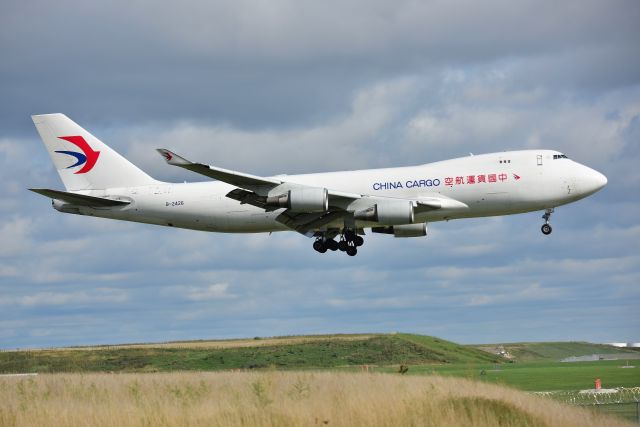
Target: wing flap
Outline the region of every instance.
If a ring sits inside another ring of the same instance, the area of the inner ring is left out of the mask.
[[[349,212],[337,210],[324,213],[294,213],[289,211],[285,211],[276,218],[277,221],[294,230],[302,234],[308,235],[312,235],[313,231],[333,221],[349,215]]]
[[[239,201],[242,204],[248,204],[256,207],[261,208],[268,212],[276,210],[281,208],[268,206],[266,203],[266,197],[258,195],[254,192],[246,190],[239,188],[237,188],[226,194],[226,197]]]

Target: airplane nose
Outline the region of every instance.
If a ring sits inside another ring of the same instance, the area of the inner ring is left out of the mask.
[[[589,194],[593,194],[603,188],[608,182],[606,176],[599,172],[592,169],[588,168],[588,172],[583,176],[582,181],[583,181],[582,186],[585,192]]]
[[[595,172],[597,176],[595,179],[597,181],[598,189],[598,190],[602,188],[607,185],[608,181],[607,177],[603,174],[599,172],[595,171]]]

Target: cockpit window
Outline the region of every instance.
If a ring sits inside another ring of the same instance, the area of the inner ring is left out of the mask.
[[[563,159],[568,159],[568,157],[566,155],[562,154],[554,154],[553,157],[554,161],[556,159],[560,159],[565,158]]]

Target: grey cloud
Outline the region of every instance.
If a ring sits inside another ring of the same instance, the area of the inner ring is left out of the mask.
[[[492,2],[374,2],[304,3],[283,1],[264,3],[148,3],[10,2],[4,5],[0,28],[0,98],[0,221],[0,296],[0,347],[34,346],[326,332],[414,331],[466,342],[542,339],[637,340],[638,267],[638,118],[638,5],[634,2]],[[62,186],[29,120],[29,113],[63,111],[158,179],[201,180],[167,165],[152,149],[163,145],[196,160],[260,174],[291,173],[424,163],[466,154],[541,146],[556,148],[608,175],[610,185],[592,198],[558,209],[553,217],[554,233],[548,239],[540,235],[541,213],[430,224],[427,239],[399,239],[371,235],[357,258],[312,252],[309,240],[294,233],[230,236],[58,214],[46,199],[26,191],[28,187]]]
[[[90,5],[75,1],[56,2],[9,2],[0,21],[0,45],[6,59],[0,68],[0,94],[16,101],[2,108],[0,126],[23,134],[29,126],[27,114],[60,111],[104,124],[190,119],[248,127],[283,126],[325,120],[345,106],[353,89],[399,74],[427,73],[446,65],[461,66],[533,56],[539,57],[519,72],[534,83],[555,81],[562,72],[564,82],[578,82],[587,75],[584,85],[637,84],[636,46],[640,9],[635,1],[617,1],[615,6],[599,1],[571,1],[558,5],[523,2],[376,2],[355,1],[330,3],[279,1],[261,5],[253,2],[122,2]]]
[[[126,137],[134,148],[130,155],[144,168],[162,173],[172,172],[154,151],[155,147],[167,147],[188,157],[234,169],[245,169],[256,173],[269,174],[305,172],[365,168],[377,161],[377,151],[372,147],[378,145],[382,134],[397,121],[396,105],[402,102],[403,95],[413,89],[409,82],[401,79],[367,88],[356,94],[348,114],[318,125],[285,130],[271,129],[253,131],[219,126],[211,126],[183,123],[170,127],[133,129]],[[200,179],[192,175],[187,175],[195,179]]]
[[[158,178],[196,180],[200,178],[169,167],[153,151],[158,146],[170,148],[192,159],[260,174],[292,173],[415,164],[465,155],[469,152],[480,153],[510,149],[551,148],[563,151],[576,160],[601,170],[615,181],[619,175],[607,168],[615,162],[614,170],[628,169],[624,181],[608,190],[616,192],[632,188],[640,176],[632,170],[634,156],[622,155],[638,143],[631,137],[640,109],[637,99],[637,89],[616,92],[587,103],[546,94],[526,95],[490,78],[485,81],[476,76],[470,82],[464,79],[456,83],[446,83],[450,90],[447,95],[440,94],[440,105],[425,105],[417,100],[429,97],[429,88],[423,86],[417,78],[407,78],[372,86],[355,94],[350,111],[345,115],[315,126],[292,129],[245,130],[228,127],[181,123],[175,126],[132,128],[120,134],[118,139],[128,141],[132,148],[128,153],[135,162]],[[407,96],[413,100],[409,108],[405,102]]]
[[[96,288],[88,291],[64,292],[40,292],[33,294],[25,295],[18,297],[0,297],[0,305],[11,305],[15,304],[28,307],[53,305],[54,306],[65,305],[90,304],[121,303],[127,300],[127,293],[119,289],[101,288]]]
[[[217,283],[213,284],[200,286],[178,286],[166,288],[164,291],[170,295],[175,295],[190,301],[205,301],[235,298],[238,296],[229,291],[230,287],[228,283]]]

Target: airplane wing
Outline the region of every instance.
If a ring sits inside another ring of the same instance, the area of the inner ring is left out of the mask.
[[[243,173],[198,163],[194,163],[166,149],[156,149],[164,157],[168,164],[181,167],[188,170],[243,188],[259,186],[276,186],[285,182],[276,179],[266,178]]]
[[[102,207],[123,206],[128,204],[131,202],[110,199],[79,194],[49,189],[29,189],[29,190],[52,199],[60,200],[75,205],[93,207]]]
[[[232,185],[238,187],[230,191],[226,196],[243,204],[247,204],[261,208],[267,211],[284,210],[275,219],[291,229],[306,235],[313,235],[314,231],[335,220],[352,215],[356,209],[365,209],[380,202],[396,201],[400,200],[409,202],[405,199],[398,199],[344,192],[327,189],[328,203],[328,210],[320,212],[295,212],[268,201],[273,193],[283,193],[291,189],[303,189],[311,187],[285,181],[275,178],[262,177],[234,171],[198,163],[194,163],[166,149],[156,149],[164,157],[168,164],[180,167]],[[443,197],[433,196],[413,201],[414,213],[421,213],[438,209],[452,209],[467,208],[466,204]]]
[[[227,197],[237,200],[244,204],[249,204],[269,210],[265,207],[266,200],[263,196],[270,190],[288,182],[274,178],[262,177],[203,164],[192,162],[166,149],[156,149],[164,157],[168,164],[180,167],[229,184],[239,187],[239,188],[230,192]],[[340,205],[356,200],[363,196],[359,194],[342,192],[340,191],[329,190],[330,206],[332,203]]]

